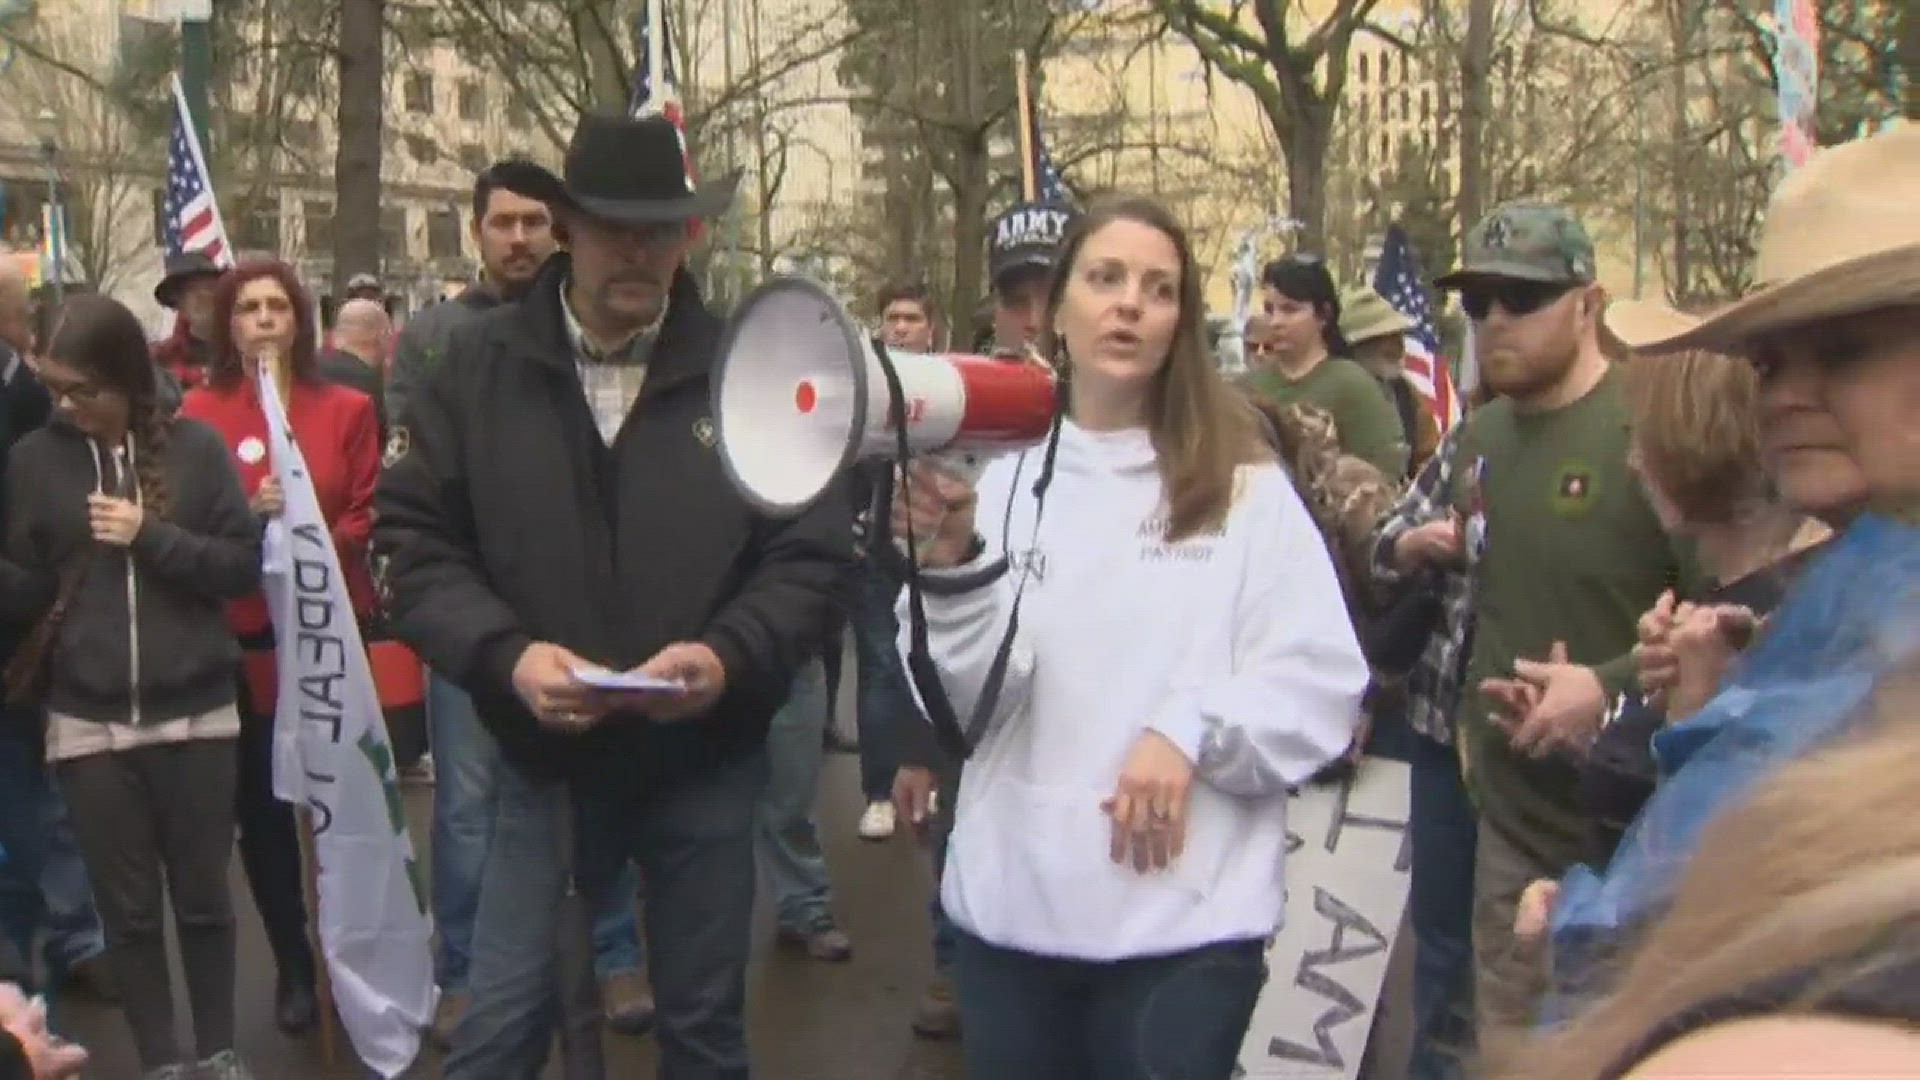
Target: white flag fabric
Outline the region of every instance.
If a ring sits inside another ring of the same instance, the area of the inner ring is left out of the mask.
[[[320,937],[336,1007],[357,1054],[369,1067],[391,1080],[413,1064],[437,1003],[430,951],[432,924],[426,909],[422,875],[406,827],[393,758],[370,664],[354,615],[338,555],[273,380],[263,364],[259,390],[267,420],[272,466],[284,494],[283,516],[269,524],[265,540],[265,587],[275,629],[279,680],[274,753],[274,787],[277,797],[308,809],[312,823]]]

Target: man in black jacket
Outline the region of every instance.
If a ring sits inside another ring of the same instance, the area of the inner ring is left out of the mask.
[[[563,838],[576,839],[575,884],[589,898],[602,892],[628,856],[642,866],[663,1078],[747,1078],[743,1002],[754,886],[753,813],[766,770],[764,737],[802,662],[815,655],[840,626],[837,599],[853,569],[851,507],[838,492],[792,520],[763,518],[728,484],[715,443],[709,379],[721,329],[682,267],[694,221],[723,209],[734,184],[698,188],[687,174],[679,132],[664,118],[585,117],[567,153],[564,188],[551,199],[571,253],[550,259],[528,296],[456,329],[441,363],[398,417],[376,504],[396,630],[435,670],[465,687],[503,752],[493,833],[474,930],[469,1004],[444,1067],[448,1080],[535,1078],[547,1056],[554,1013],[555,928],[567,883]],[[678,684],[679,690],[609,691],[586,684],[588,669],[635,673]],[[567,833],[569,794],[578,829]]]

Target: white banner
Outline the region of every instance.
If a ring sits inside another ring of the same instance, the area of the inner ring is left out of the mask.
[[[1391,949],[1401,923],[1410,882],[1408,767],[1402,763],[1369,757],[1352,779],[1330,787],[1317,787],[1295,794],[1288,807],[1287,899],[1285,925],[1268,947],[1269,980],[1258,1002],[1241,1053],[1239,1075],[1255,1080],[1350,1080],[1357,1076],[1380,996]]]
[[[279,683],[274,750],[274,790],[280,799],[306,807],[312,824],[320,936],[336,1008],[361,1061],[390,1080],[412,1065],[437,1003],[430,951],[432,924],[427,912],[422,872],[412,849],[380,703],[336,550],[273,380],[263,363],[259,384],[269,432],[271,460],[284,497],[284,512],[266,531],[265,587],[275,626]]]

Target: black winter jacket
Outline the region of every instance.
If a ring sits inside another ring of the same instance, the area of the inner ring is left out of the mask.
[[[94,549],[51,651],[46,707],[88,721],[153,723],[204,713],[234,702],[239,649],[227,623],[223,602],[250,594],[260,586],[262,525],[249,508],[227,446],[216,432],[195,420],[174,420],[164,467],[172,507],[164,519],[150,513],[130,548],[99,545],[91,536],[86,499],[96,490],[132,492],[105,451],[87,436],[59,421],[43,427],[14,446],[8,466],[5,557],[25,578],[5,596],[6,615],[26,623],[36,621],[55,597],[60,572],[89,548]]]
[[[430,372],[395,427],[377,501],[376,548],[388,558],[389,613],[395,632],[437,671],[468,690],[482,719],[517,766],[533,774],[628,784],[711,766],[759,747],[800,663],[820,652],[843,624],[842,591],[853,569],[852,510],[844,491],[835,491],[790,521],[754,511],[727,480],[714,439],[710,378],[721,328],[684,274],[677,280],[641,393],[611,449],[598,432],[581,386],[559,299],[570,261],[562,254],[550,260],[529,296],[471,319],[452,333],[444,360]],[[711,647],[726,669],[726,691],[710,715],[673,725],[614,715],[583,737],[544,732],[511,689],[513,667],[526,646],[549,641],[617,671],[639,666],[671,642],[700,641]]]

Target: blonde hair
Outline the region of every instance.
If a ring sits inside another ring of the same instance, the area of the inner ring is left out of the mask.
[[[1666,1024],[1694,1010],[1779,980],[1807,974],[1803,989],[1775,1012],[1814,1013],[1838,991],[1893,964],[1912,963],[1920,954],[1920,816],[1912,810],[1913,777],[1920,776],[1920,727],[1912,715],[1920,706],[1920,666],[1911,663],[1878,694],[1877,714],[1861,734],[1789,766],[1708,828],[1668,911],[1628,961],[1612,993],[1564,1031],[1536,1041],[1502,1075],[1516,1079],[1603,1080]]]
[[[1168,359],[1155,380],[1149,410],[1149,426],[1166,494],[1168,517],[1166,540],[1175,541],[1221,526],[1230,510],[1236,491],[1235,475],[1240,465],[1275,458],[1253,405],[1217,371],[1205,340],[1203,282],[1187,233],[1169,211],[1158,202],[1144,197],[1120,197],[1096,205],[1070,227],[1062,242],[1049,294],[1043,351],[1058,359],[1063,346],[1053,329],[1080,251],[1089,237],[1117,221],[1130,221],[1162,232],[1175,247],[1181,266],[1180,314]]]
[[[1759,451],[1758,377],[1751,363],[1716,353],[1692,349],[1670,356],[1641,358],[1624,365],[1629,412],[1641,464],[1651,481],[1690,523],[1726,525],[1755,500],[1767,498],[1769,490]]]

